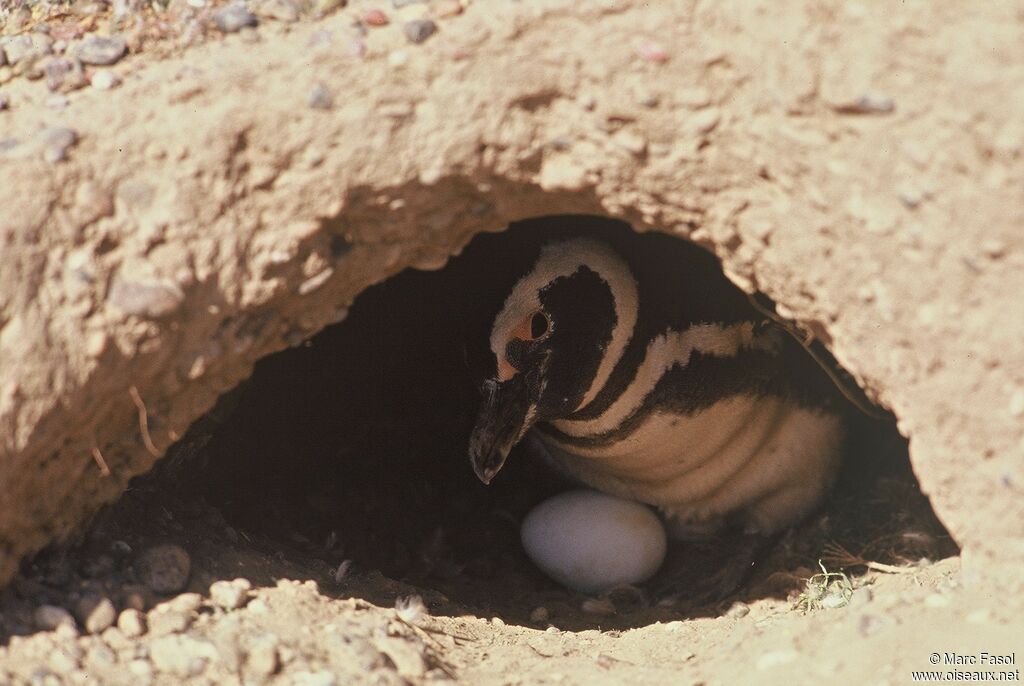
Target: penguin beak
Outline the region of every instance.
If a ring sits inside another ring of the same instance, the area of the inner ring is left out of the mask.
[[[522,438],[535,421],[536,406],[539,396],[537,379],[538,373],[534,372],[518,373],[508,381],[486,380],[483,387],[484,399],[469,441],[469,455],[475,473],[484,484],[489,484],[505,463],[510,451]]]

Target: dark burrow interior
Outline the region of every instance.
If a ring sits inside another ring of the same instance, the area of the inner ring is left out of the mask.
[[[34,579],[28,592],[43,595],[72,578],[104,575],[132,583],[131,552],[153,541],[174,540],[192,552],[196,591],[207,578],[244,575],[259,585],[281,577],[316,579],[325,592],[391,606],[397,593],[420,592],[433,612],[501,617],[506,622],[538,626],[535,608],[546,607],[549,621],[563,629],[621,628],[680,618],[719,614],[736,600],[793,595],[822,564],[857,577],[871,563],[911,565],[955,555],[958,550],[921,493],[909,463],[907,442],[897,431],[893,417],[872,418],[850,405],[845,465],[836,487],[821,509],[784,535],[754,568],[749,581],[730,598],[700,606],[687,601],[686,587],[665,598],[654,591],[659,577],[636,593],[611,597],[616,613],[598,616],[580,609],[585,597],[563,589],[535,569],[520,547],[519,526],[529,509],[569,485],[529,451],[519,447],[491,486],[484,486],[473,473],[467,457],[467,440],[480,399],[466,367],[462,320],[489,271],[514,263],[521,244],[536,233],[583,218],[553,218],[525,222],[501,233],[481,234],[441,271],[407,270],[360,295],[345,321],[328,328],[301,345],[261,360],[249,380],[222,398],[218,406],[197,423],[153,473],[135,480],[123,498],[102,514],[74,547],[47,551],[25,565],[23,577]],[[637,234],[623,223],[589,218],[593,231],[620,234],[643,250],[662,253],[682,239],[660,234]],[[674,545],[660,576],[692,562],[691,550]],[[825,364],[835,364],[823,349]]]

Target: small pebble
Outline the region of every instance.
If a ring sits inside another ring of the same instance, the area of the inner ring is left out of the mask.
[[[333,97],[330,91],[322,84],[316,84],[307,97],[307,105],[312,108],[317,109],[330,109],[333,105]]]
[[[62,607],[50,605],[42,605],[36,609],[33,616],[34,622],[36,627],[43,630],[53,630],[62,625],[69,625],[74,626],[75,622],[74,618],[70,612]]]
[[[114,624],[117,617],[117,612],[112,602],[106,597],[95,595],[87,595],[80,599],[76,606],[76,612],[80,621],[89,634],[99,634]]]
[[[100,90],[110,90],[121,84],[121,79],[115,72],[108,70],[99,70],[94,72],[90,80],[92,86]]]
[[[425,41],[437,31],[437,26],[435,22],[429,19],[417,19],[405,23],[403,30],[408,40],[413,43],[418,44]]]
[[[738,619],[746,616],[750,613],[750,609],[749,605],[737,601],[726,611],[725,615],[726,617]]]
[[[91,35],[80,44],[76,52],[78,58],[83,64],[99,66],[108,66],[116,63],[127,53],[127,47],[125,39],[120,36],[107,37],[95,35]]]
[[[362,22],[369,26],[383,26],[388,24],[389,20],[386,14],[382,11],[378,9],[371,9],[362,14]]]
[[[645,60],[656,63],[665,63],[668,59],[668,54],[661,46],[655,43],[647,41],[642,41],[635,46],[635,51],[638,56]]]
[[[922,194],[916,191],[905,191],[900,193],[898,197],[901,203],[908,209],[916,209],[921,203],[923,199]]]
[[[242,578],[238,578],[231,581],[223,580],[215,582],[210,586],[210,597],[213,603],[222,608],[229,611],[237,609],[245,605],[251,586],[249,580]]]
[[[10,100],[9,96],[5,93],[0,93],[0,111],[8,110],[10,106]]]
[[[135,568],[140,580],[153,591],[163,594],[170,594],[182,591],[189,581],[191,560],[187,552],[179,546],[172,544],[166,544],[151,547],[142,552],[135,564]]]
[[[146,628],[145,617],[138,609],[130,608],[121,612],[117,620],[117,627],[124,635],[130,638],[135,638],[141,636],[146,633]]]
[[[226,6],[214,13],[214,21],[218,28],[225,33],[234,33],[239,31],[245,27],[254,27],[258,25],[258,18],[248,10],[244,4],[239,3],[235,3]]]
[[[895,104],[893,99],[882,94],[874,93],[866,93],[852,101],[833,105],[833,109],[837,112],[844,114],[887,114],[895,111]]]
[[[60,90],[64,84],[66,76],[73,70],[74,66],[70,60],[63,58],[54,57],[56,58],[48,58],[43,69],[46,79],[46,83],[49,90],[54,91]]]
[[[51,163],[63,161],[67,159],[67,151],[72,147],[78,143],[78,137],[77,132],[73,129],[65,127],[54,127],[43,132],[43,141],[44,159]]]
[[[548,621],[550,617],[550,612],[546,607],[540,606],[531,611],[530,618],[531,622],[536,623],[544,623]]]
[[[352,566],[352,561],[347,559],[340,562],[334,573],[334,578],[335,582],[340,584],[343,583],[349,574]]]
[[[401,9],[408,6],[418,4],[422,4],[427,0],[392,0],[392,6],[396,9]]]
[[[197,612],[202,606],[204,601],[203,596],[198,593],[190,593],[181,594],[159,606],[168,610],[189,614]]]
[[[449,18],[461,14],[464,10],[462,3],[458,0],[441,0],[434,5],[433,9],[434,15],[440,18]]]
[[[660,97],[656,94],[648,93],[639,97],[638,101],[643,107],[650,108],[656,108],[660,103]]]
[[[151,612],[147,619],[150,634],[156,636],[163,636],[181,633],[187,630],[192,625],[192,616],[186,613],[170,610]]]
[[[721,116],[719,110],[712,108],[707,108],[692,116],[690,120],[695,130],[701,134],[706,134],[711,132],[718,126]]]

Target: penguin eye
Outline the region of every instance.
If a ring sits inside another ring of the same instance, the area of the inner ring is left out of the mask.
[[[535,340],[546,336],[550,330],[550,320],[547,314],[541,311],[539,311],[533,314],[530,323],[530,333],[531,339]]]

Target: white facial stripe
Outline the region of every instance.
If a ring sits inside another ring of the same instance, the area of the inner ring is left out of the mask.
[[[635,281],[626,263],[603,243],[589,238],[577,238],[545,245],[534,267],[516,283],[496,319],[490,337],[490,347],[498,359],[500,368],[505,358],[505,349],[516,326],[541,307],[539,292],[557,278],[570,276],[584,266],[598,274],[608,285],[613,297],[616,321],[611,340],[581,406],[589,403],[606,383],[615,365],[621,357],[632,335],[637,316],[638,299]]]
[[[676,364],[685,368],[694,352],[722,357],[734,356],[744,349],[774,349],[778,344],[777,331],[773,330],[755,336],[753,323],[748,322],[727,326],[712,324],[695,325],[683,331],[669,331],[651,341],[648,346],[646,355],[630,385],[601,416],[590,420],[559,420],[553,423],[556,428],[569,435],[576,436],[597,435],[614,430],[634,412],[638,409],[665,373]]]

